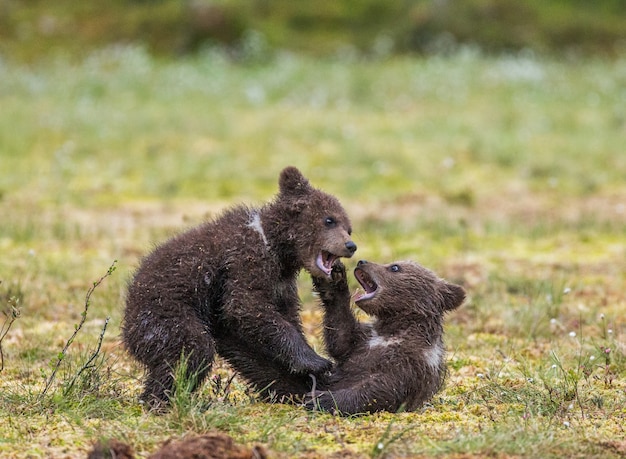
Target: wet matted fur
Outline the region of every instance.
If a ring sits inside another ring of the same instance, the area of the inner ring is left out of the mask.
[[[275,199],[259,208],[240,206],[232,208],[220,216],[174,237],[159,246],[143,260],[129,285],[122,327],[122,338],[130,354],[147,368],[142,398],[149,403],[167,402],[173,388],[173,371],[185,355],[187,375],[196,377],[199,385],[209,373],[216,351],[260,391],[267,394],[283,395],[296,386],[305,391],[298,376],[304,374],[320,374],[331,368],[331,363],[317,354],[306,342],[299,317],[300,304],[296,282],[299,271],[304,269],[316,277],[329,277],[334,262],[340,257],[351,257],[357,247],[351,238],[351,223],[344,209],[336,198],[313,187],[295,167],[289,167],[280,172],[279,192]],[[276,373],[284,375],[279,382],[274,377]]]
[[[357,306],[375,319],[371,324],[359,323],[350,309],[350,294],[343,265],[338,262],[334,268],[332,278],[314,278],[314,285],[320,296],[324,310],[324,335],[328,353],[338,364],[329,375],[318,378],[317,393],[308,402],[308,407],[346,415],[379,411],[414,410],[430,399],[443,385],[446,369],[443,335],[444,314],[459,307],[466,297],[463,288],[439,278],[431,271],[414,262],[404,261],[383,265],[360,260],[353,274],[366,292],[355,298]]]

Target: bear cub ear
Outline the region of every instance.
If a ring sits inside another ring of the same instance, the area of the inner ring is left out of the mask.
[[[282,170],[279,179],[279,185],[280,193],[284,195],[300,195],[305,194],[311,191],[311,187],[308,181],[296,167],[290,166]]]
[[[444,281],[441,291],[444,299],[444,303],[443,307],[445,311],[449,311],[453,310],[457,308],[464,302],[466,295],[465,290],[460,286],[455,284],[449,283]]]

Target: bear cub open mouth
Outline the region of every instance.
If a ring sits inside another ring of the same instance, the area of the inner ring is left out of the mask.
[[[316,260],[316,264],[319,269],[324,272],[327,276],[331,277],[332,267],[333,265],[340,257],[326,251],[321,251],[319,255],[317,256]]]
[[[355,297],[355,302],[366,300],[374,297],[378,289],[378,285],[371,276],[362,269],[357,267],[354,272],[355,277],[359,283],[366,292]]]

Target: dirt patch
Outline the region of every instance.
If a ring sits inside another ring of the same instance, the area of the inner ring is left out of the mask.
[[[626,457],[626,441],[606,441],[600,442],[597,444],[605,450],[620,456],[621,457]]]
[[[260,446],[250,448],[236,444],[232,438],[227,435],[218,433],[199,435],[192,435],[179,440],[171,439],[167,440],[158,451],[149,456],[149,459],[264,459],[268,457],[266,450]],[[114,439],[107,442],[98,442],[89,454],[87,459],[103,459],[107,458],[124,459],[134,459],[135,455],[132,446]]]
[[[264,448],[260,446],[256,446],[249,448],[236,444],[231,437],[223,434],[208,434],[204,435],[187,437],[181,440],[167,440],[160,449],[148,458],[154,459],[258,459],[263,459],[268,457]]]
[[[87,457],[89,459],[106,459],[110,458],[121,459],[134,459],[135,455],[132,446],[129,445],[114,439],[106,441],[100,441],[94,445],[92,450]]]

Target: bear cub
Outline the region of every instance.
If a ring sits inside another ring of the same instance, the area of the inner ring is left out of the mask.
[[[324,337],[328,353],[338,363],[330,375],[318,378],[316,391],[307,397],[307,407],[345,415],[381,411],[414,410],[430,399],[442,387],[446,371],[443,331],[444,314],[459,307],[465,299],[464,288],[439,278],[431,271],[414,262],[404,261],[382,265],[361,260],[353,272],[364,292],[354,298],[356,305],[375,320],[371,324],[359,323],[350,309],[350,295],[344,266],[339,262],[333,267],[332,278],[313,278],[314,287],[319,294],[324,310]]]
[[[280,173],[278,194],[274,200],[259,208],[235,207],[216,218],[176,236],[159,246],[143,260],[129,285],[122,326],[122,339],[129,353],[147,368],[142,399],[152,406],[167,402],[174,386],[173,372],[184,355],[187,375],[198,386],[210,371],[216,352],[224,358],[245,378],[257,384],[257,389],[282,396],[291,384],[290,375],[323,374],[333,364],[315,352],[306,341],[299,316],[300,304],[296,282],[299,271],[304,269],[315,277],[330,277],[333,263],[341,257],[351,257],[357,248],[351,237],[351,223],[344,209],[336,198],[313,187],[297,168],[287,167]],[[269,388],[268,374],[285,374],[285,385],[275,384]]]

